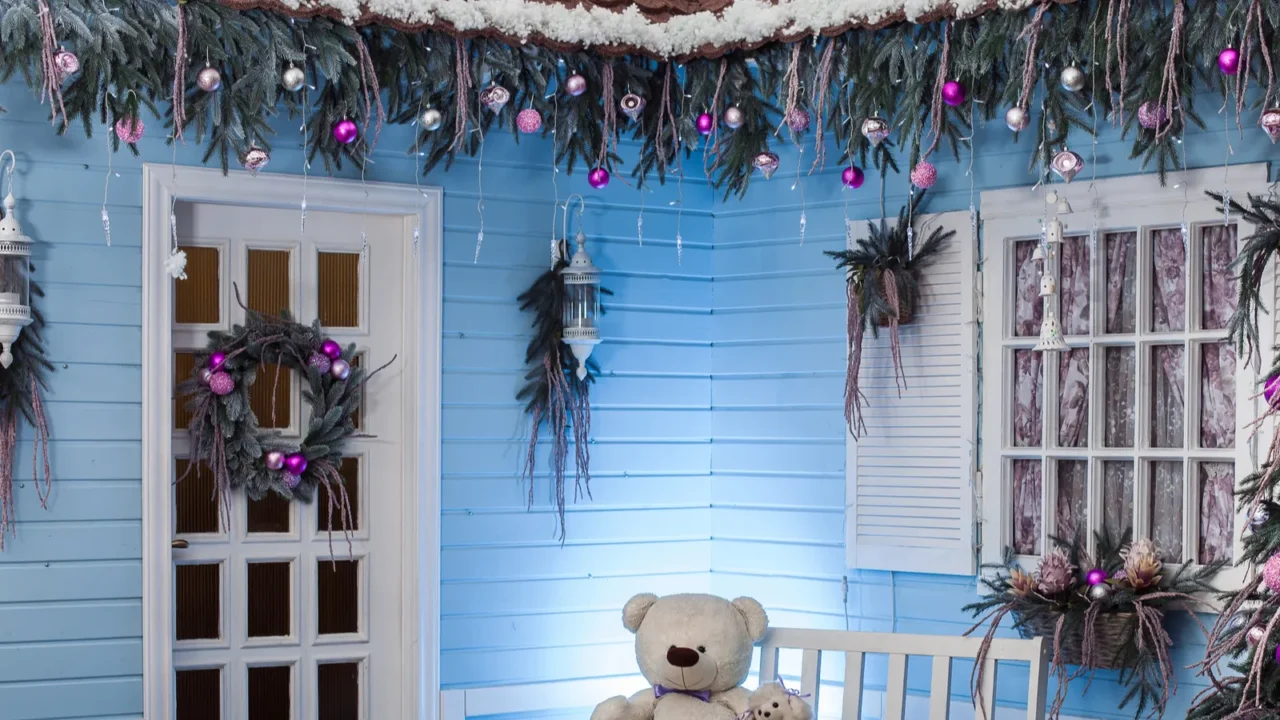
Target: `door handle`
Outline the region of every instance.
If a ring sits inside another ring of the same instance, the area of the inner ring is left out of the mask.
[[[189,547],[189,542],[184,539],[174,539],[171,544],[172,549],[185,549]]]

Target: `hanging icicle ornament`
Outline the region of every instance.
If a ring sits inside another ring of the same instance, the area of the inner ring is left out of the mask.
[[[543,121],[540,114],[536,109],[528,108],[518,112],[516,119],[516,124],[517,128],[520,132],[525,134],[534,133],[541,129]]]
[[[222,77],[219,70],[211,66],[206,66],[197,74],[197,85],[203,92],[210,93],[217,92],[222,87]]]
[[[1239,73],[1241,66],[1241,54],[1235,47],[1227,47],[1220,52],[1217,59],[1218,68],[1223,75],[1235,76]]]
[[[358,125],[352,120],[348,118],[341,120],[333,126],[332,133],[333,138],[338,142],[342,144],[351,144],[356,140],[359,134]]]
[[[877,146],[890,135],[890,127],[887,121],[879,117],[869,117],[864,120],[861,126],[861,132],[870,142],[872,146]]]
[[[608,170],[602,167],[598,167],[591,170],[588,175],[588,182],[592,188],[599,190],[604,188],[610,183],[610,174]]]
[[[1273,144],[1280,140],[1280,107],[1276,107],[1267,110],[1262,113],[1260,120],[1260,126],[1268,136]]]
[[[620,110],[632,121],[637,121],[640,117],[646,105],[645,99],[640,95],[633,93],[629,93],[624,95],[619,104]]]
[[[929,189],[936,183],[937,177],[937,171],[935,166],[926,160],[922,160],[910,171],[910,182],[916,187],[922,189]]]
[[[583,95],[587,89],[587,80],[581,75],[576,73],[569,76],[565,82],[565,90],[568,95],[575,97]]]
[[[945,83],[942,88],[941,95],[941,99],[949,106],[955,107],[961,105],[965,100],[967,95],[965,86],[958,81],[952,80]]]
[[[62,48],[54,57],[54,62],[60,75],[63,80],[79,71],[81,66],[79,58],[73,53]]]
[[[259,171],[268,165],[270,159],[270,155],[266,150],[258,147],[251,147],[244,155],[242,162],[243,167],[252,174],[256,176]]]
[[[422,112],[418,122],[422,128],[427,131],[432,132],[439,130],[442,125],[443,119],[443,115],[438,109],[432,108],[428,108]]]
[[[1023,108],[1015,106],[1006,111],[1005,120],[1007,127],[1014,132],[1020,132],[1026,129],[1030,123],[1029,113]]]
[[[737,130],[745,123],[745,116],[742,110],[736,106],[730,106],[725,111],[723,115],[723,121],[726,127]]]
[[[1051,162],[1051,166],[1054,172],[1062,178],[1066,183],[1070,183],[1084,166],[1084,159],[1078,154],[1065,148],[1055,154]]]
[[[128,144],[135,144],[142,139],[145,128],[145,125],[140,118],[127,116],[123,116],[117,120],[114,126],[114,130],[117,137],[122,141]]]
[[[1078,67],[1073,65],[1065,68],[1061,71],[1059,80],[1062,88],[1070,92],[1078,92],[1084,88],[1086,83],[1086,78],[1085,73]]]
[[[701,113],[696,120],[696,128],[699,134],[706,136],[710,134],[715,127],[715,117],[709,113]]]
[[[486,109],[495,114],[500,113],[510,99],[510,92],[504,87],[500,85],[491,85],[480,93],[479,101]]]
[[[291,65],[283,71],[281,77],[281,86],[287,91],[292,92],[296,92],[302,88],[305,83],[306,78],[304,70],[295,66]]]
[[[779,167],[779,157],[775,154],[771,152],[764,152],[756,155],[753,160],[753,167],[761,171],[766,180],[771,178]]]
[[[856,166],[850,165],[843,169],[841,181],[844,186],[851,189],[859,189],[863,184],[865,179],[865,175],[862,169]]]

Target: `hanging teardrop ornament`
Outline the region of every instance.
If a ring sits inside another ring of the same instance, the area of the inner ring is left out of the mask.
[[[1067,149],[1063,149],[1054,156],[1051,163],[1053,171],[1069,183],[1080,171],[1084,165],[1083,158],[1078,154]]]

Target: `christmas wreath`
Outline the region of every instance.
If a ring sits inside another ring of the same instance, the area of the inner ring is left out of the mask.
[[[352,527],[351,506],[340,472],[346,442],[357,433],[352,417],[359,407],[365,382],[385,366],[370,373],[352,364],[356,345],[343,348],[337,341],[325,337],[318,320],[309,326],[296,322],[287,311],[275,318],[248,309],[245,324],[233,326],[231,332],[210,331],[208,347],[197,355],[195,370],[178,391],[189,398],[191,450],[190,469],[202,464],[212,472],[225,510],[230,490],[241,489],[253,500],[272,492],[289,499],[311,500],[317,487],[327,488],[329,527],[337,510],[343,530]],[[300,443],[274,431],[263,431],[250,404],[250,390],[265,365],[276,365],[273,382],[278,382],[280,371],[296,371],[306,379],[302,395],[311,408],[310,421]]]

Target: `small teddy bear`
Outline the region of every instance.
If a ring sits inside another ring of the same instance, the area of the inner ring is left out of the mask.
[[[751,720],[813,720],[812,710],[808,703],[797,693],[787,689],[781,683],[773,682],[761,686],[749,696],[747,717]]]

